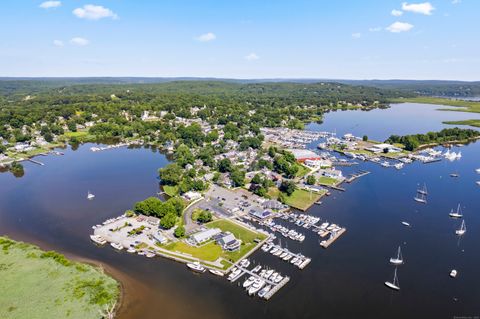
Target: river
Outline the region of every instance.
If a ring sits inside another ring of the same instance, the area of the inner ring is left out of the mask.
[[[302,228],[307,237],[303,243],[288,241],[288,248],[312,258],[311,264],[301,271],[259,250],[252,257],[255,261],[274,268],[291,277],[291,281],[268,302],[248,297],[239,286],[208,274],[198,275],[191,273],[181,264],[161,258],[149,259],[114,251],[111,247],[98,248],[89,241],[91,226],[131,208],[134,202],[156,194],[158,190],[157,169],[169,162],[164,155],[146,148],[128,149],[124,148],[93,153],[89,151],[90,144],[80,146],[78,150],[66,149],[64,156],[37,157],[45,166],[25,162],[25,176],[17,179],[8,173],[0,174],[0,233],[38,244],[43,247],[107,265],[125,282],[126,302],[119,314],[118,319],[149,318],[257,318],[451,318],[455,316],[472,316],[480,314],[480,276],[478,272],[480,261],[476,246],[480,239],[480,203],[478,199],[480,188],[474,182],[480,178],[474,170],[480,167],[480,143],[474,143],[461,148],[463,156],[460,161],[428,164],[414,163],[399,171],[370,163],[344,170],[367,169],[373,173],[345,186],[346,192],[335,192],[320,205],[316,205],[307,212],[347,228],[347,232],[326,250],[320,247],[317,234]],[[326,115],[324,125],[312,124],[308,128],[318,130],[336,130],[338,134],[352,133],[382,140],[393,134],[420,133],[443,128],[441,121],[479,117],[474,114],[435,111],[441,106],[404,104],[386,110],[333,112]],[[388,290],[383,283],[393,278],[393,269],[388,261],[400,244],[406,263],[397,269],[401,289],[398,293]],[[462,206],[468,231],[460,240],[453,234],[460,222],[449,218],[448,214],[459,202]],[[427,206],[412,201],[417,186],[426,182],[430,192]],[[455,280],[447,276],[453,267],[460,272]],[[97,196],[92,202],[85,199],[88,189]],[[403,219],[411,223],[411,229],[400,224]],[[460,174],[459,178],[448,177],[454,171]]]

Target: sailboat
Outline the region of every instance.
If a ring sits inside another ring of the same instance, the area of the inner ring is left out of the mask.
[[[90,200],[94,199],[95,197],[94,193],[93,195],[89,190],[87,194],[87,199]]]
[[[477,174],[480,174],[480,168],[478,168],[475,170]]]
[[[401,251],[401,247],[400,246],[398,247],[397,256],[395,257],[390,258],[390,263],[395,265],[399,265],[403,264],[403,259]]]
[[[419,189],[417,189],[417,192],[423,195],[428,195],[426,184],[424,182],[424,184],[423,188]]]
[[[420,193],[418,192],[414,198],[414,200],[420,203],[422,203],[426,204],[427,202],[426,195],[422,193]]]
[[[397,275],[397,268],[395,268],[393,281],[392,282],[386,281],[385,284],[387,287],[397,291],[400,290],[399,283]]]
[[[450,217],[455,218],[462,218],[463,216],[461,212],[460,204],[459,203],[456,211],[453,210],[453,208],[449,214]]]
[[[466,230],[465,220],[462,220],[462,223],[460,228],[455,231],[456,235],[461,236],[465,234]]]

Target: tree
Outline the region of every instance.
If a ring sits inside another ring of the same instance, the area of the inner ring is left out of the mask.
[[[279,191],[286,193],[289,197],[296,189],[296,185],[293,181],[289,180],[283,180],[281,184],[279,189],[281,190]]]
[[[306,179],[307,184],[312,185],[314,185],[316,182],[315,176],[313,175],[308,175],[307,180]]]
[[[212,219],[212,213],[210,211],[206,211],[202,210],[199,214],[197,218],[197,221],[201,223],[205,223],[211,221]]]
[[[181,167],[185,167],[188,164],[194,164],[195,159],[190,149],[187,145],[183,144],[182,144],[176,149],[175,153],[175,157],[174,155],[176,161]]]
[[[174,232],[174,236],[178,238],[184,237],[185,235],[185,228],[183,226],[180,226],[176,227],[176,228]]]
[[[153,197],[149,197],[143,201],[137,202],[134,206],[134,211],[138,214],[142,214],[147,216],[151,216],[162,217],[164,214],[164,206],[165,206],[160,199]]]
[[[366,142],[368,141],[368,136],[366,135],[365,134],[362,138],[363,141]]]
[[[165,229],[169,229],[173,227],[175,225],[177,217],[174,213],[168,213],[161,218],[160,223],[161,227]]]
[[[234,187],[239,187],[245,185],[245,172],[242,170],[238,169],[234,169],[230,174],[230,177],[232,181]]]
[[[173,164],[169,164],[163,168],[159,169],[159,175],[162,184],[171,185],[177,185],[180,181],[182,177],[182,170],[180,166],[175,163],[171,163]]]
[[[221,159],[218,164],[218,168],[219,172],[225,173],[226,172],[231,172],[232,170],[232,166],[231,161],[227,158],[223,159]]]

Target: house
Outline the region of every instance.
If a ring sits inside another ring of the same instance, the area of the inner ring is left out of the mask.
[[[240,240],[236,239],[234,235],[232,233],[228,232],[221,235],[224,235],[218,238],[217,242],[222,248],[223,249],[229,251],[235,251],[239,249],[241,244]]]
[[[262,220],[269,217],[272,213],[270,210],[265,210],[251,209],[249,212],[250,215],[255,218]]]
[[[319,168],[326,167],[331,167],[332,165],[332,161],[324,159],[317,160],[313,160],[307,159],[304,163],[305,165],[309,167],[316,168],[321,167]]]
[[[294,156],[296,160],[300,162],[304,162],[307,160],[320,160],[321,158],[319,155],[312,151],[304,149],[291,149],[287,150],[290,151]]]
[[[187,201],[191,201],[200,199],[203,196],[200,193],[192,191],[189,191],[182,195]]]
[[[158,232],[154,234],[153,237],[158,243],[163,244],[167,243],[168,241],[168,239],[160,232]]]
[[[338,179],[343,177],[342,172],[339,170],[332,169],[328,169],[323,171],[322,175],[328,177]]]
[[[195,245],[199,245],[208,241],[214,237],[215,236],[221,233],[221,230],[217,228],[211,228],[206,230],[198,232],[192,235],[191,238],[193,242]]]

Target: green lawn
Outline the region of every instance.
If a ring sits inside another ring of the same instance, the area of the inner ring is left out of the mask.
[[[173,197],[177,195],[178,195],[179,189],[178,191],[178,186],[163,185],[163,190],[168,196]]]
[[[270,187],[267,193],[267,194],[270,198],[277,199],[279,195],[280,192],[278,188],[276,187]]]
[[[182,241],[171,243],[162,247],[171,251],[182,252],[191,255],[192,257],[208,261],[214,261],[221,257],[223,252],[221,247],[214,242],[210,242],[202,246],[198,247],[191,246]]]
[[[67,260],[63,255],[42,251],[38,247],[24,243],[11,240],[5,237],[0,237],[0,287],[1,294],[0,301],[0,319],[21,319],[25,318],[48,319],[53,318],[94,319],[99,318],[99,312],[108,305],[115,303],[119,295],[119,286],[117,282],[97,268],[92,266]]]
[[[290,196],[284,196],[284,203],[294,208],[304,211],[308,209],[313,203],[317,201],[321,198],[323,194],[308,191],[300,189],[296,189]]]
[[[414,97],[416,98],[395,99],[391,102],[405,103],[403,102],[419,103],[430,104],[434,104],[448,106],[453,106],[457,108],[451,109],[441,109],[444,110],[458,111],[469,112],[480,113],[480,102],[472,101],[455,100],[446,98],[428,97]]]
[[[219,228],[223,231],[228,231],[232,233],[236,238],[241,240],[242,242],[241,248],[235,252],[223,252],[222,257],[228,260],[235,261],[240,259],[258,244],[253,240],[257,239],[264,240],[266,237],[266,235],[259,233],[253,231],[243,227],[231,221],[223,219],[219,219],[206,224],[207,227],[212,228]]]
[[[311,171],[310,169],[302,165],[298,165],[299,169],[295,176],[300,178],[305,176],[305,175]]]
[[[452,121],[447,121],[443,122],[444,124],[453,125],[467,125],[475,127],[480,127],[480,119],[470,119],[470,120]]]
[[[321,176],[318,181],[319,184],[324,185],[330,186],[335,185],[338,183],[338,180],[334,178],[323,176]]]

